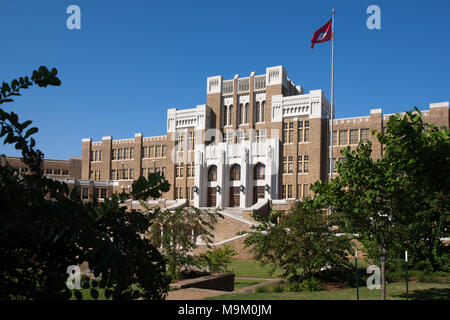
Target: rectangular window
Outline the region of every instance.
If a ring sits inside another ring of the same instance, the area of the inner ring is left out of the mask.
[[[233,132],[226,132],[224,135],[224,142],[232,143],[233,141]],[[241,132],[243,131],[238,131]]]
[[[360,130],[360,140],[364,142],[367,142],[369,139],[369,130],[368,128],[364,128]]]
[[[256,130],[256,142],[264,142],[266,138],[266,130],[264,129],[260,129],[262,130]]]
[[[189,163],[187,167],[187,177],[194,177],[195,175],[195,168],[194,163]]]
[[[117,179],[116,170],[114,169],[112,170],[111,171],[111,178],[112,180],[116,180]]]
[[[288,159],[288,173],[293,173],[293,156],[289,156]]]
[[[148,156],[149,158],[153,158],[154,156],[154,150],[155,150],[154,146],[149,146],[149,152]]]
[[[100,192],[99,188],[94,188],[93,191],[94,198],[98,199],[99,197],[100,199]]]
[[[298,130],[298,142],[308,142],[309,140],[309,120],[302,120],[298,122],[299,127]]]
[[[288,185],[287,198],[292,198],[292,185]]]
[[[332,172],[335,173],[336,173],[336,158],[332,158]]]
[[[309,194],[308,190],[308,186],[307,184],[303,184],[303,198],[309,197],[308,196],[308,192]]]
[[[100,198],[104,199],[105,198],[106,198],[107,193],[107,189],[103,188],[101,188],[100,191]]]
[[[298,156],[297,165],[298,163],[298,173],[308,173],[309,171],[309,155],[306,155],[302,156]]]
[[[130,150],[130,159],[134,159],[134,147],[131,147]]]
[[[51,169],[47,169],[46,168],[45,173],[51,175],[53,172],[53,170]]]
[[[124,148],[124,154],[123,159],[129,159],[130,157],[129,148]]]
[[[308,173],[309,171],[309,157],[308,155],[304,155],[303,160],[303,171],[304,173]]]
[[[123,171],[122,169],[118,169],[117,172],[117,180],[119,180],[123,179]]]
[[[87,200],[89,197],[89,188],[85,187],[83,188],[82,189],[82,198],[83,200]]]
[[[183,144],[184,140],[184,133],[176,133],[176,150],[178,151],[182,151],[184,148]]]
[[[176,178],[180,178],[183,177],[183,170],[184,164],[179,164],[181,165],[176,165]]]
[[[116,150],[118,150],[117,156],[117,160],[122,160],[123,158],[123,150],[124,149],[120,148]]]
[[[333,144],[334,146],[337,145],[337,131],[333,131],[332,138]]]
[[[348,130],[339,130],[339,145],[347,145],[348,143]]]
[[[63,170],[62,171],[62,175],[68,175],[69,173],[69,171],[65,169]]]
[[[288,137],[289,137],[288,142],[289,143],[293,142],[293,130],[294,122],[289,122]]]
[[[129,173],[128,169],[123,169],[123,179],[128,179],[129,178],[128,173]]]
[[[350,144],[353,145],[358,144],[358,129],[351,129],[350,132]]]
[[[55,169],[54,172],[55,175],[60,175],[61,174],[61,170],[59,169]],[[22,168],[22,175],[24,172],[25,168]]]
[[[157,145],[155,148],[155,157],[161,157],[161,145]]]
[[[161,167],[161,174],[164,178],[165,175],[166,167]]]
[[[134,179],[134,170],[135,169],[131,168],[129,170],[129,179]]]
[[[287,198],[287,194],[286,185],[282,185],[282,199],[286,199]]]
[[[142,149],[142,157],[144,158],[148,158],[148,146],[144,146]]]
[[[167,151],[167,146],[166,145],[162,145],[162,157],[166,157]]]
[[[117,149],[112,149],[112,160],[117,160]]]
[[[287,157],[283,157],[283,174],[286,174],[287,172]]]

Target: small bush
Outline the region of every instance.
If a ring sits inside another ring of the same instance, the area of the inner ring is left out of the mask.
[[[263,287],[258,287],[254,289],[254,293],[265,293],[269,292],[269,286],[261,286]]]
[[[285,286],[282,284],[277,284],[272,287],[272,292],[277,293],[281,293],[285,291]]]
[[[286,292],[299,292],[303,291],[302,286],[301,288],[301,283],[297,282],[293,282],[289,284],[285,287]]]
[[[417,277],[418,281],[425,283],[448,283],[450,282],[450,278],[448,273],[442,272],[437,272],[433,273],[429,272],[419,272],[421,273],[417,273]]]
[[[315,291],[321,291],[323,288],[321,282],[316,278],[312,277],[312,278],[304,280],[300,285],[301,291],[310,291],[308,292]]]
[[[232,262],[233,257],[237,255],[237,253],[233,247],[225,244],[223,247],[218,247],[212,250],[209,250],[201,254],[198,258],[200,264],[204,266],[208,266],[209,270],[212,272],[229,272],[228,269]]]
[[[418,262],[414,265],[414,269],[416,270],[423,271],[426,273],[429,273],[433,271],[433,268],[429,261],[425,260],[423,260]]]

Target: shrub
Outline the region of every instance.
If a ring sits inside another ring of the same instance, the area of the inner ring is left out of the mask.
[[[285,291],[288,292],[299,292],[303,291],[303,290],[300,283],[298,282],[291,282],[285,287]]]
[[[317,278],[313,277],[309,278],[311,279],[307,279],[303,281],[300,285],[301,291],[310,291],[308,292],[315,291],[321,291],[323,288],[321,283]]]
[[[204,266],[208,266],[209,270],[212,272],[229,272],[228,267],[231,265],[233,257],[237,255],[237,253],[232,246],[226,244],[222,247],[219,247],[212,250],[209,250],[199,255],[199,264]]]
[[[284,292],[285,290],[285,285],[281,284],[277,284],[272,287],[272,292],[279,293]]]
[[[269,292],[269,288],[270,290],[269,286],[261,286],[263,287],[258,287],[254,289],[254,293],[265,293]]]

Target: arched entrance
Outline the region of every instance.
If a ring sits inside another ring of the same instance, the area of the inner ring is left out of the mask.
[[[229,196],[230,194],[230,207],[239,207],[240,205],[240,188],[235,186],[231,186]],[[240,181],[241,177],[241,170],[240,165],[236,164],[235,164],[231,167],[230,172],[230,180],[233,181]]]
[[[216,207],[216,187],[208,187],[207,190],[207,207]],[[217,166],[213,165],[209,167],[208,172],[208,182],[216,182],[217,180]]]
[[[266,187],[257,185],[258,180],[259,181],[264,181],[265,179],[265,165],[261,163],[257,163],[254,167],[253,174],[254,185],[253,190],[253,205],[257,202],[259,198],[264,198],[265,196],[265,188]]]

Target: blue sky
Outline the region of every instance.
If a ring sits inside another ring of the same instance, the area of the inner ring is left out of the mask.
[[[34,1],[0,0],[0,24],[2,47],[0,57],[0,81],[10,81],[16,77],[28,75],[41,65],[57,68],[62,83],[60,87],[30,89],[14,102],[2,105],[3,109],[16,111],[23,120],[31,119],[40,130],[37,136],[38,146],[48,158],[66,159],[72,155],[81,155],[81,138],[92,137],[95,141],[110,135],[117,139],[133,137],[135,133],[142,132],[144,136],[161,135],[166,133],[166,109],[170,107],[185,108],[206,103],[206,77],[219,74],[231,79],[236,73],[245,78],[253,71],[261,75],[267,66],[284,65],[292,81],[308,90],[322,88],[330,97],[330,42],[319,44],[312,51],[310,42],[313,32],[330,19],[332,7],[336,8],[335,75],[335,101],[337,117],[367,115],[371,108],[383,108],[384,114],[405,111],[416,105],[425,110],[430,102],[449,101],[450,77],[450,25],[448,21],[449,0],[408,1],[349,1],[283,1],[212,1],[164,1],[46,0]],[[76,3],[81,9],[81,30],[67,30],[66,25],[66,7]],[[381,7],[381,30],[368,30],[366,9],[371,3]],[[1,145],[0,153],[19,155],[13,148]]]

